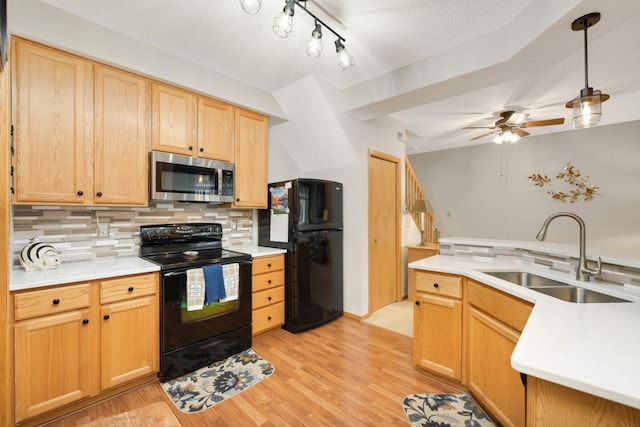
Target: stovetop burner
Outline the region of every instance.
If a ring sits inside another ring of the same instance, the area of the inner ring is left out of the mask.
[[[222,248],[222,225],[217,223],[188,223],[186,224],[172,224],[145,226],[141,226],[141,242],[140,257],[147,260],[160,265],[162,270],[185,268],[190,268],[219,263],[242,262],[250,259],[250,255],[228,250]]]

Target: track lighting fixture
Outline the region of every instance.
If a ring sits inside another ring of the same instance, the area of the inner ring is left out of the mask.
[[[315,24],[309,41],[307,42],[306,51],[309,56],[316,57],[320,56],[323,49],[322,38],[322,27],[333,33],[338,38],[335,42],[337,57],[338,55],[338,65],[344,70],[352,66],[354,63],[353,59],[347,51],[344,46],[345,39],[306,8],[306,2],[309,0],[286,0],[285,5],[282,11],[275,16],[273,23],[273,29],[275,34],[284,38],[288,36],[293,30],[293,18],[295,5],[300,6],[307,14],[313,18]],[[262,0],[240,0],[241,8],[250,14],[256,14],[260,9]]]
[[[573,21],[571,28],[575,31],[584,31],[584,51],[585,73],[585,87],[580,91],[580,95],[566,104],[566,108],[573,108],[573,117],[572,119],[574,128],[586,128],[598,125],[600,122],[602,114],[601,109],[601,103],[609,99],[609,95],[603,94],[598,90],[594,90],[588,83],[588,64],[587,41],[587,29],[600,21],[600,13],[594,12],[583,16]]]
[[[316,57],[320,56],[323,49],[322,39],[321,25],[316,21],[314,30],[311,35],[311,39],[307,43],[307,47],[306,51],[309,56]]]
[[[243,10],[249,14],[253,14],[257,13],[260,9],[261,8],[262,0],[239,0],[241,6]]]

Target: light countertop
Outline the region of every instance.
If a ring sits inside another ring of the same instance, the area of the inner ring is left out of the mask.
[[[151,272],[160,270],[160,266],[135,256],[99,260],[64,263],[56,269],[26,272],[21,266],[15,266],[11,272],[9,290],[14,291],[31,289],[62,284],[103,279],[106,278]],[[227,249],[250,254],[253,258],[286,253],[287,250],[257,246],[238,246]]]
[[[531,314],[511,357],[512,367],[520,372],[640,409],[640,342],[637,338],[640,321],[640,292],[636,289],[596,282],[577,282],[574,275],[553,272],[545,268],[511,262],[480,260],[450,256],[437,255],[410,263],[410,268],[462,275],[535,304]],[[632,301],[629,303],[587,303],[581,304],[566,302],[494,277],[482,271],[507,271],[512,270],[527,271],[550,278],[615,296]]]

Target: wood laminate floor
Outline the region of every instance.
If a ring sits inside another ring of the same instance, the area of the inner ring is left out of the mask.
[[[280,329],[255,338],[252,347],[257,353],[275,366],[275,373],[265,380],[235,396],[205,411],[195,414],[185,414],[178,410],[166,395],[157,381],[49,424],[56,427],[74,426],[136,409],[160,401],[166,401],[182,426],[408,426],[402,407],[402,398],[413,393],[442,393],[463,391],[454,387],[445,385],[415,370],[412,360],[412,338],[344,316],[324,326],[295,335]]]

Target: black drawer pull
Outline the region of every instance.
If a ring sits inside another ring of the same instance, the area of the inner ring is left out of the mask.
[[[268,318],[268,321],[271,321],[271,316],[268,316],[267,320]]]
[[[52,302],[54,305],[58,305],[60,302],[61,301],[57,298],[52,301]]]
[[[271,262],[270,264],[269,262],[267,265],[268,268],[271,268],[272,266]]]
[[[273,297],[269,296],[267,297],[268,301],[271,301],[273,299],[271,298]]]
[[[273,283],[271,282],[273,281],[269,279],[267,282],[269,284]]]
[[[191,151],[193,150],[193,147],[192,146],[188,146],[188,150]]]
[[[97,196],[100,197],[104,194],[103,193],[99,191],[99,192],[96,193]]]
[[[438,288],[439,286],[439,284],[437,283],[435,283],[433,284],[434,288]]]
[[[420,301],[415,301],[415,305],[420,305]]]
[[[200,152],[204,152],[204,148],[201,147],[199,150]]]
[[[110,315],[108,314],[106,314],[103,316],[104,320],[108,320],[110,317]]]
[[[83,319],[82,322],[83,325],[85,325],[89,323],[89,320],[87,319]]]
[[[78,196],[82,196],[83,195],[83,191],[82,190],[78,190],[77,193]]]
[[[133,292],[134,291],[134,287],[129,287],[128,290],[129,292]]]

